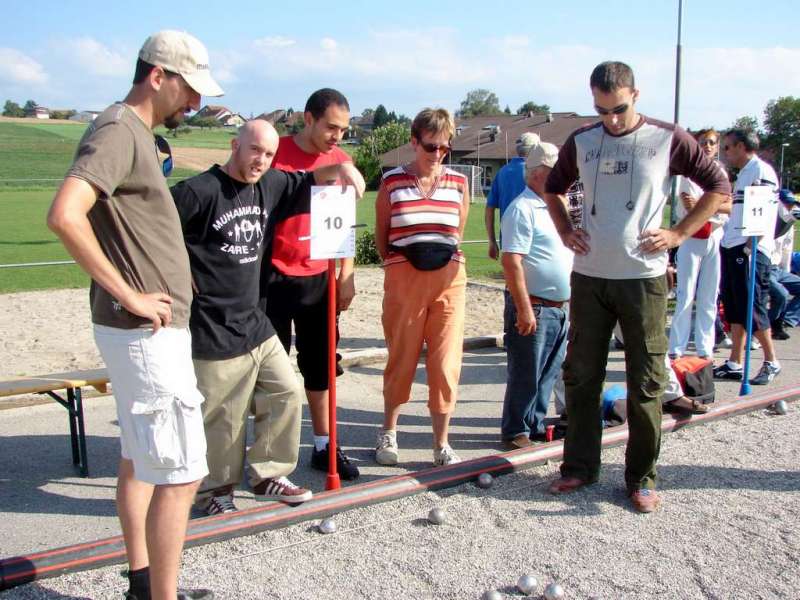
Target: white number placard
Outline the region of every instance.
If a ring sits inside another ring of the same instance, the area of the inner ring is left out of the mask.
[[[744,188],[744,199],[742,212],[741,235],[746,236],[753,236],[774,235],[778,206],[778,202],[774,190],[768,186],[749,186]]]
[[[355,253],[355,231],[354,227],[356,218],[355,201],[355,188],[349,185],[343,192],[341,184],[332,186],[311,186],[311,226],[310,255],[312,259],[327,259],[353,257]]]

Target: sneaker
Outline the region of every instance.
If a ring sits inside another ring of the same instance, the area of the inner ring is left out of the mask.
[[[730,367],[728,361],[713,369],[713,375],[715,379],[741,380],[743,375],[743,370],[740,366],[738,369]]]
[[[765,361],[762,365],[758,373],[750,382],[753,385],[765,385],[771,382],[781,371],[781,366]]]
[[[399,449],[395,435],[383,430],[378,433],[375,454],[376,462],[382,465],[390,466],[397,465],[399,458]]]
[[[639,489],[632,492],[629,497],[634,507],[638,512],[645,513],[650,513],[654,511],[659,507],[661,501],[657,492],[652,489]]]
[[[358,467],[350,462],[350,460],[343,452],[338,445],[336,450],[337,472],[342,480],[353,480],[358,478],[360,474]],[[324,450],[318,451],[316,447],[312,447],[311,460],[311,467],[320,471],[327,472],[329,467],[329,444],[327,444]]]
[[[253,487],[253,492],[256,500],[261,501],[267,501],[276,500],[284,502],[288,504],[298,504],[310,500],[314,494],[309,490],[298,486],[294,484],[286,477],[279,477],[277,478],[268,478]]]
[[[212,600],[215,598],[214,594],[211,590],[203,589],[179,589],[177,592],[177,600]],[[140,600],[137,595],[127,592],[126,591],[124,596],[125,600]],[[149,593],[147,599],[149,600]]]
[[[757,338],[753,337],[751,340],[751,350],[757,350],[762,348],[762,346],[758,340]]]
[[[433,451],[433,461],[435,466],[444,466],[459,463],[462,461],[449,445],[446,445]]]
[[[216,489],[212,491],[212,495],[206,499],[202,509],[209,516],[234,512],[238,510],[233,501],[233,486],[224,486],[226,487]]]

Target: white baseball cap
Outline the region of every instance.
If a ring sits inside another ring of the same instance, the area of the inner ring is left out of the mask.
[[[545,142],[542,142],[532,147],[525,162],[526,169],[530,170],[541,165],[553,168],[558,160],[558,148],[553,144]]]
[[[212,97],[222,96],[224,92],[210,74],[208,53],[204,45],[196,38],[186,32],[171,30],[164,30],[156,33],[147,38],[138,55],[140,59],[152,65],[159,66],[168,71],[180,74],[191,88],[201,95]]]

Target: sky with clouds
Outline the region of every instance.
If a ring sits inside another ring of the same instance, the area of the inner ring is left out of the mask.
[[[41,0],[32,5],[16,2],[4,8],[0,29],[0,102],[10,99],[21,104],[30,98],[50,108],[100,109],[126,95],[138,49],[148,34],[163,28],[184,29],[199,37],[209,48],[212,72],[227,93],[219,102],[247,116],[279,108],[302,108],[310,91],[327,86],[338,88],[348,97],[354,115],[381,102],[389,109],[412,116],[424,106],[442,106],[455,110],[470,89],[487,87],[514,110],[528,100],[547,104],[554,110],[592,114],[587,75],[597,63],[609,59],[626,61],[634,68],[641,93],[638,110],[653,117],[673,120],[678,0],[538,3],[530,1],[470,2],[406,0],[403,4],[355,1],[335,3],[307,0],[297,5],[249,0],[229,5],[201,1],[185,4],[139,0],[123,10],[110,3],[91,0],[72,3]],[[710,125],[725,127],[744,114],[761,118],[767,101],[783,95],[800,96],[800,4],[794,0],[771,0],[756,6],[750,1],[684,0],[682,36],[683,64],[680,123],[693,128]]]

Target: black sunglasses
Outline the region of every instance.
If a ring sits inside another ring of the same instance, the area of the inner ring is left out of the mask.
[[[596,112],[600,115],[607,115],[611,114],[618,115],[625,113],[629,108],[629,104],[626,103],[611,109],[606,109],[595,105]]]
[[[169,177],[173,170],[173,160],[170,147],[166,139],[160,135],[155,135],[155,142],[157,151],[168,156],[162,161],[162,172],[165,177]]]
[[[451,146],[449,144],[441,145],[419,141],[419,145],[423,148],[424,152],[433,153],[438,150],[444,154],[448,153],[451,149]]]
[[[699,145],[704,146],[712,146],[717,145],[718,141],[714,140],[706,139],[699,142]]]

